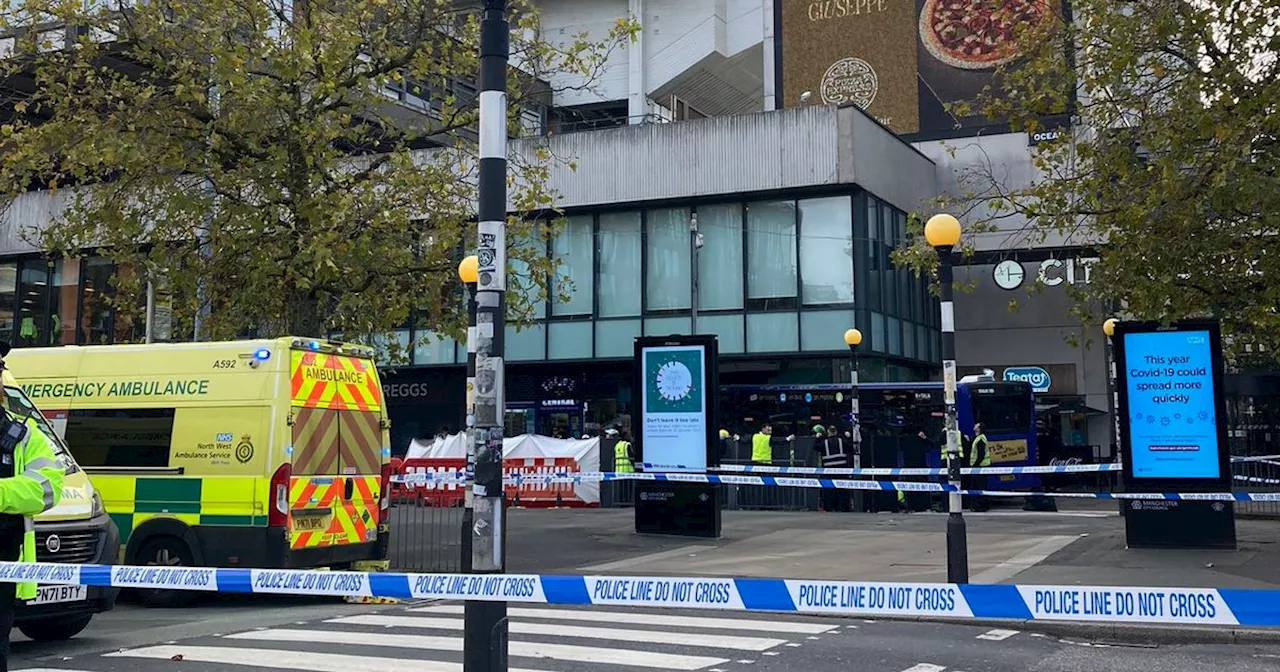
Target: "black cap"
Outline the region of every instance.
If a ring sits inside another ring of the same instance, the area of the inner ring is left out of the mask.
[[[11,344],[6,341],[0,341],[0,360],[7,356],[11,350]]]

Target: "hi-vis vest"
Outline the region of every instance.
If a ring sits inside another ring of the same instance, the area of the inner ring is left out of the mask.
[[[821,461],[823,467],[840,468],[849,466],[848,455],[846,451],[842,437],[831,437],[821,440],[822,450]]]
[[[4,504],[4,509],[0,511],[0,515],[16,515],[23,517],[23,537],[18,562],[31,563],[36,562],[34,516],[54,508],[60,499],[65,472],[48,439],[34,422],[20,424],[27,431],[14,449],[14,477],[0,479],[0,499]],[[15,597],[22,601],[36,598],[37,586],[35,582],[17,584]]]
[[[989,450],[987,450],[987,439],[985,434],[981,434],[974,438],[970,450],[969,461],[971,467],[986,467],[991,465],[991,458]],[[983,448],[983,456],[980,462],[977,458],[979,445]]]
[[[758,433],[752,436],[752,462],[768,464],[772,462],[772,450],[770,442],[770,436],[762,433]]]
[[[630,446],[630,442],[626,441],[618,441],[615,445],[615,464],[614,471],[617,473],[633,473],[634,471],[629,452]]]

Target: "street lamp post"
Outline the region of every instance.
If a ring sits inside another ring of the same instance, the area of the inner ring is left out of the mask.
[[[859,403],[859,377],[857,349],[863,339],[862,332],[854,327],[845,331],[844,340],[850,351],[850,369],[851,391],[850,395],[851,411],[851,426],[852,456],[851,463],[854,468],[860,467],[860,458],[861,438],[859,416],[860,412]]]
[[[948,493],[948,516],[946,536],[948,583],[968,583],[968,569],[966,527],[962,512],[961,483],[961,457],[956,405],[956,378],[952,254],[961,237],[961,225],[955,217],[945,213],[935,215],[928,220],[924,231],[927,243],[937,251],[940,302],[942,361],[944,382],[946,445],[948,465],[948,480],[957,489]]]
[[[503,475],[503,439],[505,414],[504,363],[507,182],[507,80],[510,45],[506,0],[484,0],[480,24],[477,211],[477,310],[475,339],[475,473],[471,484],[473,508],[471,572],[493,574],[505,571],[506,522]],[[508,649],[507,607],[504,602],[468,602],[464,609],[464,672],[506,672]]]
[[[1110,318],[1104,321],[1102,329],[1107,339],[1106,353],[1109,385],[1108,404],[1113,426],[1112,433],[1115,449],[1118,454],[1121,441],[1120,425],[1117,413],[1118,405],[1118,391],[1116,386],[1117,374],[1114,352],[1114,346],[1113,339],[1115,327],[1118,322],[1117,318]],[[1112,453],[1112,460],[1116,459],[1117,455]]]
[[[475,471],[475,387],[476,365],[476,287],[478,280],[478,256],[472,255],[464,258],[458,268],[458,275],[466,290],[467,328],[466,340],[467,346],[465,413],[466,474],[473,478]],[[474,522],[473,493],[469,487],[465,489],[464,508],[462,518],[460,558],[461,570],[465,572],[471,572],[472,530]]]

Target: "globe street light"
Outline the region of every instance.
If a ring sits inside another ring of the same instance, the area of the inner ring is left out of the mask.
[[[1110,390],[1108,397],[1109,412],[1113,422],[1112,436],[1114,443],[1114,449],[1111,454],[1112,459],[1116,459],[1121,443],[1121,431],[1117,412],[1118,406],[1118,392],[1116,384],[1117,377],[1116,364],[1114,358],[1114,348],[1113,337],[1118,320],[1113,317],[1105,320],[1102,326],[1102,330],[1107,338],[1107,342],[1104,352],[1106,357]]]
[[[849,328],[844,334],[844,341],[849,348],[850,356],[850,369],[851,391],[850,397],[851,409],[851,431],[852,453],[849,457],[847,466],[855,468],[860,467],[861,450],[861,434],[859,418],[860,411],[859,402],[859,378],[857,348],[862,342],[864,336],[858,328]],[[861,495],[859,494],[855,499],[858,505],[855,510],[860,510]]]
[[[952,583],[968,583],[967,543],[965,525],[962,513],[961,483],[961,457],[956,405],[956,372],[954,322],[952,252],[961,239],[961,225],[954,216],[940,212],[926,222],[924,231],[927,243],[937,252],[941,321],[941,339],[944,383],[946,447],[948,466],[948,479],[954,490],[948,493],[948,507],[949,513],[946,530],[948,581]]]

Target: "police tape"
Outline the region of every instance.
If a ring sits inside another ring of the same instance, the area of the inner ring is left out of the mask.
[[[1231,462],[1242,462],[1246,463],[1253,462],[1265,462],[1271,464],[1280,464],[1280,462],[1275,462],[1275,460],[1280,460],[1280,454],[1274,454],[1270,455],[1250,456],[1233,456],[1230,458]]]
[[[844,468],[749,465],[722,465],[707,471],[739,473],[768,473],[791,474],[888,476],[947,476],[948,468]],[[1099,464],[1051,465],[961,468],[962,475],[1008,475],[1118,472],[1122,470],[1122,465],[1117,463]],[[675,465],[640,463],[640,467],[647,470],[687,470],[691,468]]]
[[[1280,485],[1280,479],[1238,475],[1233,475],[1233,479],[1238,481],[1271,485]]]
[[[1280,590],[1144,587],[863,582],[769,578],[737,578],[507,574],[437,574],[226,568],[115,566],[1,562],[0,582],[37,582],[43,584],[215,592],[371,598],[464,600],[582,606],[620,606],[892,617],[970,618],[1194,625],[1233,625],[1280,627]]]
[[[664,473],[569,472],[558,474],[538,474],[518,477],[509,475],[504,482],[508,485],[535,485],[591,483],[614,481],[643,481],[786,487],[868,491],[938,492],[997,497],[1019,497],[1036,496],[1084,499],[1145,500],[1280,501],[1280,492],[1249,493],[1245,492],[1129,493],[1028,492],[1022,491],[962,489],[946,483],[859,480],[839,479]],[[420,473],[393,477],[393,482],[424,486],[429,484],[459,485],[467,481],[456,475],[445,473]]]

